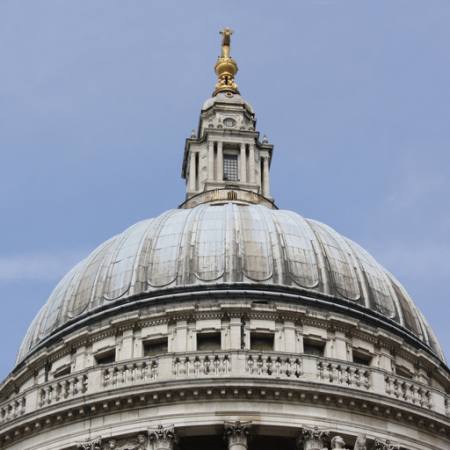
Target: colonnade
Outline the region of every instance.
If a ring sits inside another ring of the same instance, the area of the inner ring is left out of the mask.
[[[260,194],[266,197],[270,197],[269,166],[269,155],[260,155],[259,159],[261,166],[259,170],[260,180],[256,180],[257,171],[256,168],[256,152],[254,143],[240,143],[238,152],[239,158],[239,178],[238,183],[246,185],[252,185],[256,184],[260,185],[261,190]],[[206,161],[207,179],[210,182],[223,182],[224,168],[223,164],[225,151],[224,148],[224,142],[210,140],[207,145],[207,163]],[[191,151],[189,158],[189,179],[188,184],[189,192],[192,193],[202,189],[199,178],[201,169],[201,164],[199,155],[201,151]]]
[[[173,426],[160,426],[148,430],[146,434],[140,433],[133,439],[123,440],[98,438],[80,443],[76,447],[80,450],[175,450],[178,442],[177,435]],[[318,428],[304,427],[300,429],[297,445],[298,450],[337,450],[341,449],[348,450],[344,438],[338,435],[331,437],[332,433]],[[224,436],[228,450],[247,450],[252,428],[251,422],[224,422]],[[401,450],[400,446],[389,441],[376,439],[369,442],[365,435],[358,435],[352,450]]]

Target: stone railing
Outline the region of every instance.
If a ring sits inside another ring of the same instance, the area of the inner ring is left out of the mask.
[[[5,423],[10,421],[25,414],[26,410],[26,396],[17,396],[17,397],[9,401],[2,404],[0,408],[0,423]]]
[[[347,386],[353,388],[360,388],[368,390],[371,386],[370,376],[370,372],[369,368],[364,368],[351,364],[338,362],[330,362],[319,360],[317,363],[318,376],[320,380],[327,383]]]
[[[431,390],[410,380],[390,375],[386,375],[385,380],[386,393],[391,396],[409,403],[417,405],[426,408],[431,408]]]
[[[47,384],[40,388],[39,393],[39,398],[38,403],[39,407],[42,407],[66,400],[75,398],[86,393],[88,389],[88,374],[79,374],[81,375],[69,376]]]
[[[225,353],[219,353],[217,354],[201,354],[191,355],[175,356],[173,359],[173,368],[172,372],[174,376],[178,378],[183,377],[216,376],[225,376],[230,374],[231,370],[231,358],[229,354]]]
[[[144,358],[88,368],[83,371],[37,386],[31,387],[0,404],[0,424],[8,423],[27,414],[55,406],[60,407],[66,401],[73,401],[91,394],[101,395],[103,391],[112,396],[114,390],[120,391],[135,386],[145,386],[163,382],[186,382],[193,379],[230,378],[246,380],[257,379],[287,380],[291,382],[316,383],[375,394],[443,414],[450,415],[448,398],[445,394],[435,389],[416,382],[393,375],[377,368],[363,366],[352,363],[309,355],[237,350],[235,351],[201,352],[190,352],[161,355],[153,358]]]
[[[104,368],[102,372],[102,385],[105,387],[118,387],[126,385],[141,383],[146,383],[154,380],[158,378],[159,363],[158,359],[151,359],[149,360],[138,360],[140,361],[121,364],[115,364]]]
[[[251,354],[246,357],[246,372],[253,376],[267,376],[279,378],[300,378],[302,374],[302,359],[298,356],[277,356],[264,354],[254,355]]]

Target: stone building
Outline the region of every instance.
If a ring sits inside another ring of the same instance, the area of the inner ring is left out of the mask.
[[[358,245],[323,224],[277,208],[270,190],[270,167],[274,147],[257,132],[254,109],[240,96],[234,77],[238,68],[230,53],[230,29],[223,30],[222,52],[215,67],[219,79],[212,97],[203,104],[198,128],[186,141],[182,171],[188,189],[185,201],[177,208],[138,223],[98,247],[62,279],[30,327],[19,352],[17,365],[0,387],[0,448],[19,450],[163,450],[180,449],[280,450],[367,449],[450,450],[450,373],[432,330],[401,284]]]

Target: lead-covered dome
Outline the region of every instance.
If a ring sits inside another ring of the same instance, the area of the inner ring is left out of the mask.
[[[182,288],[192,291],[221,287],[232,289],[270,286],[272,291],[284,290],[324,300],[375,319],[395,326],[418,339],[442,360],[443,354],[431,330],[401,284],[368,253],[358,245],[322,223],[304,218],[292,211],[271,209],[261,205],[228,204],[203,204],[191,209],[170,210],[155,218],[142,221],[104,243],[70,271],[59,283],[31,326],[24,340],[18,358],[19,362],[55,333],[63,331],[70,322],[71,327],[99,312],[114,308],[119,303],[126,303],[134,298]]]

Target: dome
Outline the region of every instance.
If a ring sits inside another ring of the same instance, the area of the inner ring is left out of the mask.
[[[194,292],[212,288],[227,289],[263,289],[268,286],[274,296],[285,294],[297,296],[298,301],[340,310],[374,322],[378,326],[385,326],[406,334],[443,360],[443,354],[431,330],[399,282],[358,245],[322,223],[302,217],[292,211],[271,209],[261,205],[242,205],[235,203],[220,204],[203,204],[191,209],[172,209],[155,218],[142,221],[102,244],[68,273],[57,286],[27,333],[18,356],[18,363],[54,335],[62,333],[99,313],[111,310],[120,304],[127,304],[137,297],[150,299],[160,292],[166,294],[180,288]]]
[[[248,111],[252,114],[254,114],[253,107],[246,101],[244,99],[241,95],[230,92],[221,92],[205,101],[202,107],[202,111],[208,110],[213,106],[218,103],[234,105],[238,105],[245,106]]]

